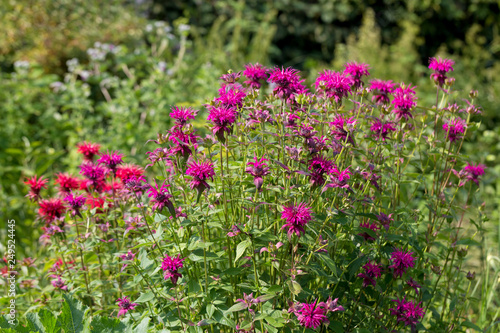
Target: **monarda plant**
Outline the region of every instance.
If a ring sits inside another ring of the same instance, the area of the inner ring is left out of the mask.
[[[103,151],[97,143],[83,142],[77,147],[82,156],[79,176],[60,172],[53,183],[37,175],[26,180],[29,190],[27,197],[38,205],[41,251],[40,257],[26,262],[19,289],[23,297],[45,312],[27,317],[27,325],[57,316],[60,298],[85,321],[82,329],[151,332],[442,332],[461,331],[476,326],[467,319],[471,308],[471,284],[475,275],[464,268],[467,253],[484,218],[475,195],[486,167],[461,155],[462,143],[475,131],[479,110],[475,105],[476,91],[467,96],[453,90],[453,60],[431,58],[429,68],[436,87],[435,105],[422,105],[418,87],[408,82],[394,82],[370,78],[368,64],[348,63],[342,71],[323,70],[313,85],[307,85],[296,69],[248,64],[243,72],[223,74],[219,94],[197,109],[172,106],[172,127],[147,144],[151,147],[143,166],[129,164],[120,152]],[[206,117],[206,129],[195,128],[191,123],[195,117]]]

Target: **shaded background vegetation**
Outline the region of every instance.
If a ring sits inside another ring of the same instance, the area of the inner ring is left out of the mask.
[[[218,86],[211,83],[228,69],[241,70],[245,63],[257,61],[266,65],[292,66],[302,70],[310,85],[319,70],[326,67],[340,70],[346,61],[369,62],[371,78],[403,79],[431,92],[435,89],[429,79],[428,58],[439,55],[456,60],[454,75],[458,89],[479,91],[478,103],[483,109],[484,120],[477,138],[465,146],[472,160],[487,164],[488,171],[482,188],[491,228],[485,231],[483,246],[477,250],[482,263],[500,254],[500,186],[498,161],[500,154],[500,115],[497,98],[500,94],[500,11],[498,1],[413,0],[409,1],[329,0],[301,1],[283,0],[227,1],[93,0],[0,0],[0,112],[3,122],[0,138],[0,208],[3,216],[17,219],[19,225],[30,227],[16,232],[20,241],[32,245],[19,249],[27,256],[35,256],[39,234],[33,222],[35,218],[33,206],[28,205],[24,196],[27,191],[21,181],[34,174],[50,176],[54,170],[77,168],[75,144],[84,140],[100,141],[105,149],[118,149],[142,165],[148,148],[146,141],[167,128],[170,108],[173,104],[191,105],[198,108],[215,94]],[[111,44],[118,47],[104,52],[104,58],[98,60],[93,52],[107,47],[95,42]]]

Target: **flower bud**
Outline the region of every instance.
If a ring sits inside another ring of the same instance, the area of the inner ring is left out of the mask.
[[[471,90],[469,94],[469,96],[471,99],[476,98],[477,98],[478,94],[478,91],[476,90]]]
[[[466,276],[466,278],[470,281],[474,280],[475,278],[475,272],[472,272],[472,273],[469,271]]]
[[[454,85],[455,81],[455,78],[451,77],[445,79],[445,84],[450,87]]]
[[[463,258],[467,255],[468,251],[467,248],[460,248],[457,252],[459,257],[462,258]]]

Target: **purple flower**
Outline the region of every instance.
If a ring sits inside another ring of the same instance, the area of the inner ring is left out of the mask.
[[[221,142],[225,143],[224,134],[226,133],[230,134],[232,131],[232,126],[236,121],[237,113],[234,108],[227,106],[223,106],[215,107],[213,106],[209,108],[209,115],[207,119],[213,123],[212,131],[217,137]]]
[[[395,278],[401,277],[404,273],[406,273],[408,269],[415,266],[415,261],[416,259],[412,256],[415,252],[406,252],[402,249],[396,249],[392,252],[391,257],[392,265],[389,266],[389,268],[393,268],[394,270],[393,274]]]
[[[390,101],[389,94],[392,94],[394,90],[394,82],[393,84],[391,80],[388,81],[378,80],[379,79],[370,81],[370,84],[369,89],[374,92],[374,95],[371,100],[378,104],[388,104]]]
[[[104,179],[106,175],[106,170],[99,165],[95,164],[91,162],[86,162],[80,166],[81,171],[80,172],[83,176],[87,178],[87,185],[93,186],[98,192],[104,185]]]
[[[177,126],[181,127],[184,125],[190,120],[195,118],[198,112],[197,110],[193,110],[192,108],[188,107],[181,107],[173,106],[171,110],[170,117],[175,120],[176,127]]]
[[[443,124],[443,128],[447,133],[447,137],[450,142],[453,142],[461,139],[462,138],[461,134],[464,134],[467,127],[466,122],[460,118],[456,118],[448,122]]]
[[[407,86],[404,83],[394,90],[394,99],[391,104],[394,104],[394,109],[393,111],[396,115],[396,119],[399,120],[402,118],[408,119],[413,117],[410,112],[413,107],[417,105],[415,95],[416,93],[414,89],[417,87],[412,87],[411,84]]]
[[[226,74],[224,74],[219,78],[222,80],[226,83],[229,84],[233,84],[240,80],[241,74],[241,72],[234,72],[230,71]]]
[[[126,314],[128,311],[132,310],[139,304],[133,303],[132,304],[128,298],[129,297],[124,296],[123,298],[120,298],[115,301],[118,302],[118,307],[119,305],[120,309],[118,313],[118,317],[119,317]]]
[[[364,228],[369,229],[376,233],[380,228],[376,223],[374,223],[364,222],[360,224],[360,228]],[[365,232],[358,234],[361,236],[366,240],[364,241],[373,241],[376,239],[370,235],[366,232]]]
[[[363,266],[364,272],[365,273],[361,273],[357,276],[363,278],[363,287],[368,287],[366,286],[371,285],[375,287],[376,283],[375,277],[376,278],[382,277],[381,276],[381,270],[382,266],[376,263],[372,263],[370,260],[368,263]]]
[[[175,215],[175,210],[171,201],[172,195],[168,191],[169,184],[164,183],[159,187],[155,180],[155,186],[150,186],[148,190],[148,197],[154,197],[151,201],[153,204],[153,208],[152,206],[153,211],[157,211],[161,212],[166,206],[174,217]]]
[[[344,74],[350,75],[353,81],[352,85],[354,89],[357,89],[363,86],[363,82],[361,81],[361,77],[364,76],[368,76],[370,75],[368,71],[369,66],[368,64],[353,62],[345,64],[345,67]]]
[[[230,237],[234,237],[241,233],[242,232],[240,228],[236,225],[234,225],[231,227],[231,231],[227,233],[227,236]]]
[[[376,215],[378,220],[383,227],[388,231],[391,223],[393,222],[392,214],[386,215],[385,213],[381,213],[377,215]]]
[[[316,156],[309,160],[309,166],[308,168],[310,172],[310,180],[313,186],[314,187],[321,186],[325,183],[324,174],[330,174],[334,167],[334,163],[332,161],[321,155]]]
[[[412,301],[408,301],[404,298],[402,299],[392,300],[397,303],[396,307],[389,309],[391,312],[391,314],[396,316],[398,322],[403,322],[406,326],[410,326],[414,327],[418,323],[420,319],[424,317],[424,309],[420,307],[421,303],[417,303]]]
[[[189,164],[185,174],[192,177],[190,184],[191,189],[197,189],[201,193],[206,189],[210,189],[210,187],[206,180],[209,179],[213,180],[213,176],[215,176],[215,173],[212,162],[208,161],[203,162],[192,162]]]
[[[224,107],[237,109],[242,107],[243,103],[243,99],[245,98],[246,94],[242,85],[234,83],[236,84],[221,85],[223,86],[219,90],[219,97],[214,100],[219,107]]]
[[[340,104],[343,98],[347,97],[351,92],[351,87],[355,81],[350,77],[345,75],[331,70],[325,70],[322,72],[320,72],[318,77],[315,82],[315,86],[317,91],[321,94],[327,98],[331,99],[335,99],[335,102]]]
[[[429,58],[429,69],[435,70],[430,76],[439,86],[443,86],[447,78],[446,75],[447,72],[453,71],[454,61],[449,59],[443,59],[439,56],[438,59],[434,58]]]
[[[72,215],[75,216],[81,216],[80,210],[83,205],[85,204],[86,200],[85,196],[81,195],[74,195],[73,193],[69,193],[64,199],[72,209]]]
[[[286,224],[282,226],[282,229],[287,228],[289,229],[287,233],[288,237],[291,238],[292,233],[295,233],[299,238],[302,232],[305,234],[304,226],[312,220],[311,212],[311,208],[304,203],[299,203],[298,205],[294,206],[295,205],[283,206],[284,210],[281,217],[286,221]]]
[[[97,163],[102,164],[104,164],[106,167],[114,172],[116,172],[116,167],[124,162],[122,160],[123,154],[118,154],[118,152],[109,152],[105,154],[102,154],[100,158],[97,161]]]
[[[289,100],[293,95],[298,94],[307,93],[307,88],[301,83],[306,80],[301,80],[297,70],[289,67],[287,68],[282,68],[276,67],[270,70],[270,75],[268,81],[275,84],[275,86],[273,90],[273,94],[280,98],[285,100]]]
[[[356,124],[356,121],[354,117],[347,118],[342,115],[336,115],[333,120],[334,121],[329,123],[331,127],[331,133],[335,139],[341,142],[349,142],[354,145],[354,141],[352,136],[352,132]]]
[[[466,167],[465,167],[459,172],[452,170],[455,175],[458,176],[461,181],[460,182],[459,186],[463,186],[468,181],[472,181],[477,185],[479,185],[479,177],[484,174],[485,170],[485,165],[481,164],[476,165],[468,163]]]
[[[243,82],[248,85],[252,88],[259,89],[261,86],[261,81],[265,81],[267,78],[268,69],[262,65],[258,63],[254,63],[256,64],[247,64],[243,73],[249,80]]]
[[[197,141],[199,137],[191,133],[187,134],[182,131],[179,127],[174,127],[173,130],[169,131],[168,139],[175,145],[170,149],[169,154],[175,155],[176,154],[185,158],[186,159],[193,154],[192,150],[196,150],[198,146]]]
[[[293,311],[297,317],[298,320],[301,325],[307,328],[313,328],[315,329],[322,325],[323,323],[328,324],[328,320],[325,314],[326,312],[324,307],[324,303],[317,304],[317,299],[315,302],[310,304],[306,303],[298,304],[295,307]]]
[[[52,284],[54,288],[60,289],[66,291],[68,290],[68,288],[65,284],[65,281],[62,280],[60,275],[52,275],[50,276],[57,279],[51,281],[51,285]]]
[[[330,183],[327,184],[325,189],[328,188],[349,188],[349,186],[346,182],[350,179],[351,173],[348,166],[344,171],[342,171],[338,169],[334,166],[330,174]]]
[[[180,257],[179,253],[177,257],[171,257],[167,255],[163,260],[161,267],[164,272],[165,272],[164,277],[165,280],[169,278],[174,285],[176,285],[178,278],[182,277],[182,274],[179,273],[178,270],[183,267],[183,262],[185,259]]]
[[[130,177],[125,180],[124,179],[124,184],[125,188],[137,194],[138,193],[148,189],[150,185],[146,184],[145,185],[146,180],[144,176],[130,176]]]
[[[251,174],[254,178],[254,183],[257,188],[257,190],[260,190],[262,186],[263,182],[263,176],[265,176],[269,174],[269,169],[264,161],[268,161],[263,156],[261,159],[257,159],[256,155],[254,155],[254,161],[252,162],[248,162],[247,165],[251,165],[251,167],[247,167],[245,172]]]
[[[412,279],[414,278],[411,278],[406,282],[408,286],[412,287],[415,291],[418,296],[419,291],[418,288],[421,288],[421,284],[420,286],[415,280]]]
[[[237,299],[236,302],[238,302],[242,303],[243,308],[247,308],[249,312],[254,312],[254,311],[251,307],[256,304],[260,303],[260,300],[257,298],[253,298],[253,293],[251,293],[248,295],[245,293],[243,293],[244,295],[243,299]]]
[[[397,130],[391,122],[387,122],[385,123],[378,119],[375,119],[370,128],[371,131],[374,132],[373,136],[378,139],[382,139],[382,142],[386,140],[390,132]]]

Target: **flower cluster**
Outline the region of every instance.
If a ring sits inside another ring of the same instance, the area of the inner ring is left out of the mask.
[[[343,98],[347,97],[351,92],[351,87],[355,84],[353,79],[350,76],[330,70],[325,70],[322,72],[320,72],[318,77],[315,82],[315,86],[318,93],[326,98],[335,100],[336,103],[341,104]]]
[[[435,71],[429,76],[433,79],[435,83],[441,87],[446,83],[447,78],[446,73],[453,71],[454,61],[449,59],[443,59],[440,57],[436,58],[430,58],[429,63],[429,68]]]
[[[306,234],[305,233],[304,226],[309,223],[312,219],[311,212],[311,208],[304,203],[300,203],[296,205],[290,205],[282,207],[284,209],[281,216],[286,222],[281,229],[288,228],[287,234],[290,239],[294,232],[299,238],[302,233]]]

